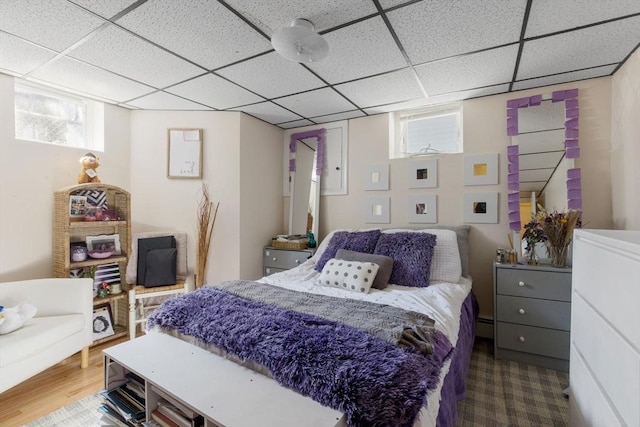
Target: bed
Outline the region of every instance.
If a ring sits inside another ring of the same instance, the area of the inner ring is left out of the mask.
[[[337,230],[327,236],[314,256],[298,267],[265,277],[256,282],[231,281],[201,288],[187,295],[166,300],[148,319],[147,332],[171,334],[271,377],[279,383],[343,413],[339,426],[390,426],[423,427],[456,425],[456,402],[465,396],[465,380],[470,361],[478,309],[468,271],[468,226],[413,230]]]

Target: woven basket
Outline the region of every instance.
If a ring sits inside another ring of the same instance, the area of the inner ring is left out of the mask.
[[[306,249],[308,246],[308,242],[286,242],[274,240],[272,240],[272,247],[282,249]]]

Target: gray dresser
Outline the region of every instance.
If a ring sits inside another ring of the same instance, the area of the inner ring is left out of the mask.
[[[315,254],[317,248],[297,249],[285,249],[275,248],[271,246],[264,247],[263,256],[264,275],[267,276],[271,274],[291,269],[301,264]]]
[[[549,265],[541,265],[535,266],[494,263],[494,353],[496,357],[568,372],[569,366],[571,311],[571,269],[556,268]]]

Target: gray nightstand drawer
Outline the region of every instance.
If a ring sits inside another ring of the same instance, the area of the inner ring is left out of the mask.
[[[569,332],[501,322],[497,322],[497,331],[498,347],[528,353],[568,360],[570,349],[570,334]]]
[[[273,267],[264,267],[264,276],[268,276],[272,274],[284,271],[286,271],[286,269],[277,268]]]
[[[264,257],[263,264],[265,268],[272,267],[278,269],[287,270],[296,267],[305,262],[308,258],[312,256],[312,252],[304,250],[289,250],[275,249],[270,247],[264,249]]]
[[[571,304],[567,302],[555,301],[499,295],[497,297],[497,320],[499,321],[569,331],[571,320]]]
[[[571,276],[570,272],[566,273],[560,272],[517,269],[497,268],[497,294],[534,298],[571,302]]]

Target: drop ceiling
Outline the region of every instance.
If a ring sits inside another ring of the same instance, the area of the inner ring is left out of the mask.
[[[1,0],[0,5],[0,72],[78,93],[131,109],[160,110],[239,110],[284,129],[549,85],[612,75],[637,48],[640,42],[640,0],[432,0],[428,1],[384,0],[110,0]],[[275,30],[289,24],[296,17],[310,20],[330,44],[330,53],[322,62],[301,64],[285,60],[272,49],[269,38]]]

